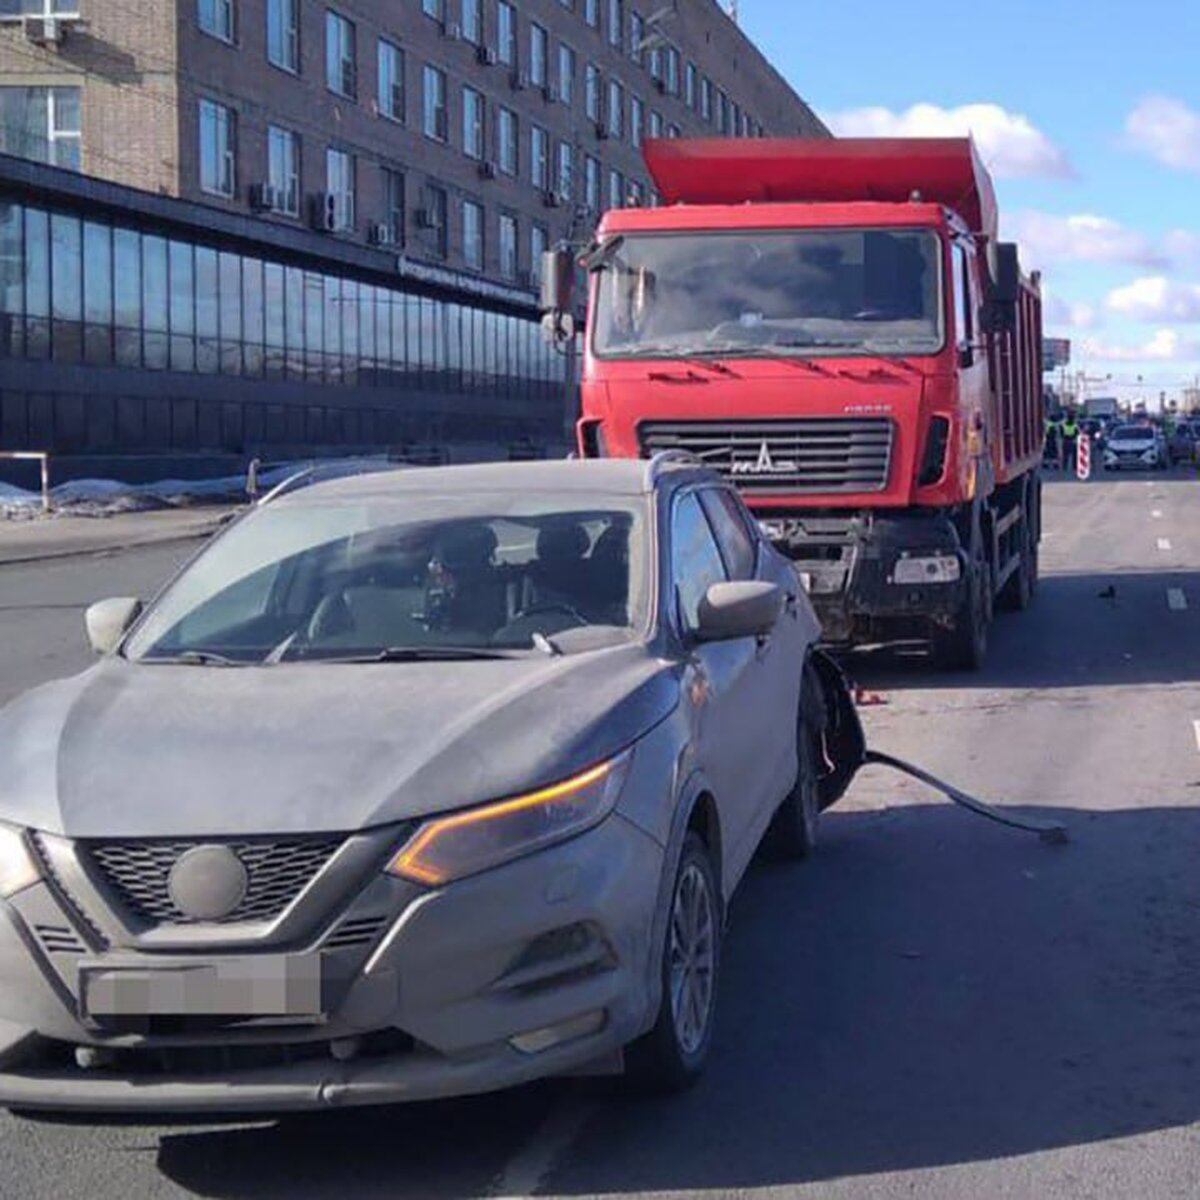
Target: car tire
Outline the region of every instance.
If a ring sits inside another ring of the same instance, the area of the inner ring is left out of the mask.
[[[769,857],[776,860],[797,861],[812,857],[816,849],[820,807],[819,784],[816,766],[818,750],[817,740],[802,712],[800,717],[797,736],[798,766],[795,782],[776,812],[764,838],[764,849]]]
[[[659,968],[661,975],[661,998],[654,1027],[626,1050],[626,1080],[637,1092],[661,1095],[685,1090],[699,1078],[709,1053],[714,1025],[722,931],[719,891],[709,850],[696,832],[687,832],[672,887]],[[697,1018],[695,1005],[702,1002],[704,1010]]]

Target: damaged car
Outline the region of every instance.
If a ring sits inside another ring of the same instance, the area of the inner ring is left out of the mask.
[[[81,675],[42,686],[0,710],[0,1104],[32,1112],[232,1114],[404,1101],[487,1091],[562,1072],[622,1070],[646,1088],[679,1089],[699,1074],[713,1040],[725,910],[761,841],[801,859],[813,850],[818,816],[848,784],[835,743],[855,722],[834,667],[814,650],[820,629],[791,565],[768,544],[731,486],[693,459],[669,452],[650,461],[545,462],[406,469],[285,487],[229,525],[148,606],[133,598],[100,601],[86,615],[98,662]]]

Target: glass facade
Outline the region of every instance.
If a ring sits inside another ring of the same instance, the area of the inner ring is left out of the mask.
[[[561,418],[563,360],[545,343],[537,320],[384,286],[333,273],[29,205],[0,201],[0,358],[34,360],[311,385],[311,398],[298,406],[299,416],[280,415],[279,421],[304,423],[310,407],[333,421],[330,389],[366,389],[368,407],[400,410],[405,394],[418,395],[435,414],[443,396],[479,396],[483,412],[506,401],[544,403],[548,426]],[[254,436],[252,409],[273,407],[243,403],[242,439],[271,441],[265,426]],[[482,211],[464,214],[479,248],[483,254]],[[164,435],[170,444],[204,444],[205,438],[194,429],[190,435]],[[322,443],[339,439],[292,430],[291,440]],[[507,237],[502,251],[511,265],[517,247]],[[210,403],[219,411],[225,393],[216,390]],[[22,444],[22,436],[9,430],[8,444]],[[101,374],[93,377],[97,394],[105,391]]]

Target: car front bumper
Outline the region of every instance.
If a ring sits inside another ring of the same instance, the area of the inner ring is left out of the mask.
[[[90,1017],[78,981],[85,971],[108,962],[153,968],[164,956],[118,948],[91,949],[72,963],[46,950],[46,922],[66,928],[78,921],[43,882],[0,905],[0,1105],[36,1110],[134,1114],[270,1112],[438,1098],[494,1090],[610,1058],[651,1023],[652,931],[662,865],[662,847],[626,819],[616,814],[592,831],[558,846],[438,890],[400,889],[395,915],[371,945],[357,949],[354,970],[331,991],[337,1001],[313,1018],[214,1023],[200,1019],[114,1030]],[[344,953],[316,945],[297,953],[325,972],[345,971]],[[218,953],[196,950],[187,960],[200,966]]]

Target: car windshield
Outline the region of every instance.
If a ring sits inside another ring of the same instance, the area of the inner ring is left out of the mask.
[[[291,502],[253,512],[214,542],[155,603],[125,646],[126,657],[145,662],[179,661],[218,665],[337,659],[478,656],[526,650],[561,652],[558,636],[587,627],[589,646],[632,638],[648,624],[648,589],[645,517],[639,504],[610,496],[476,495],[423,496],[367,503]]]
[[[1112,440],[1119,441],[1141,441],[1152,440],[1155,432],[1150,427],[1126,426],[1116,429],[1112,434]]]
[[[598,355],[617,357],[666,357],[707,352],[728,355],[763,353],[933,353],[942,346],[940,243],[934,232],[896,229],[628,235],[598,260],[593,348]]]

